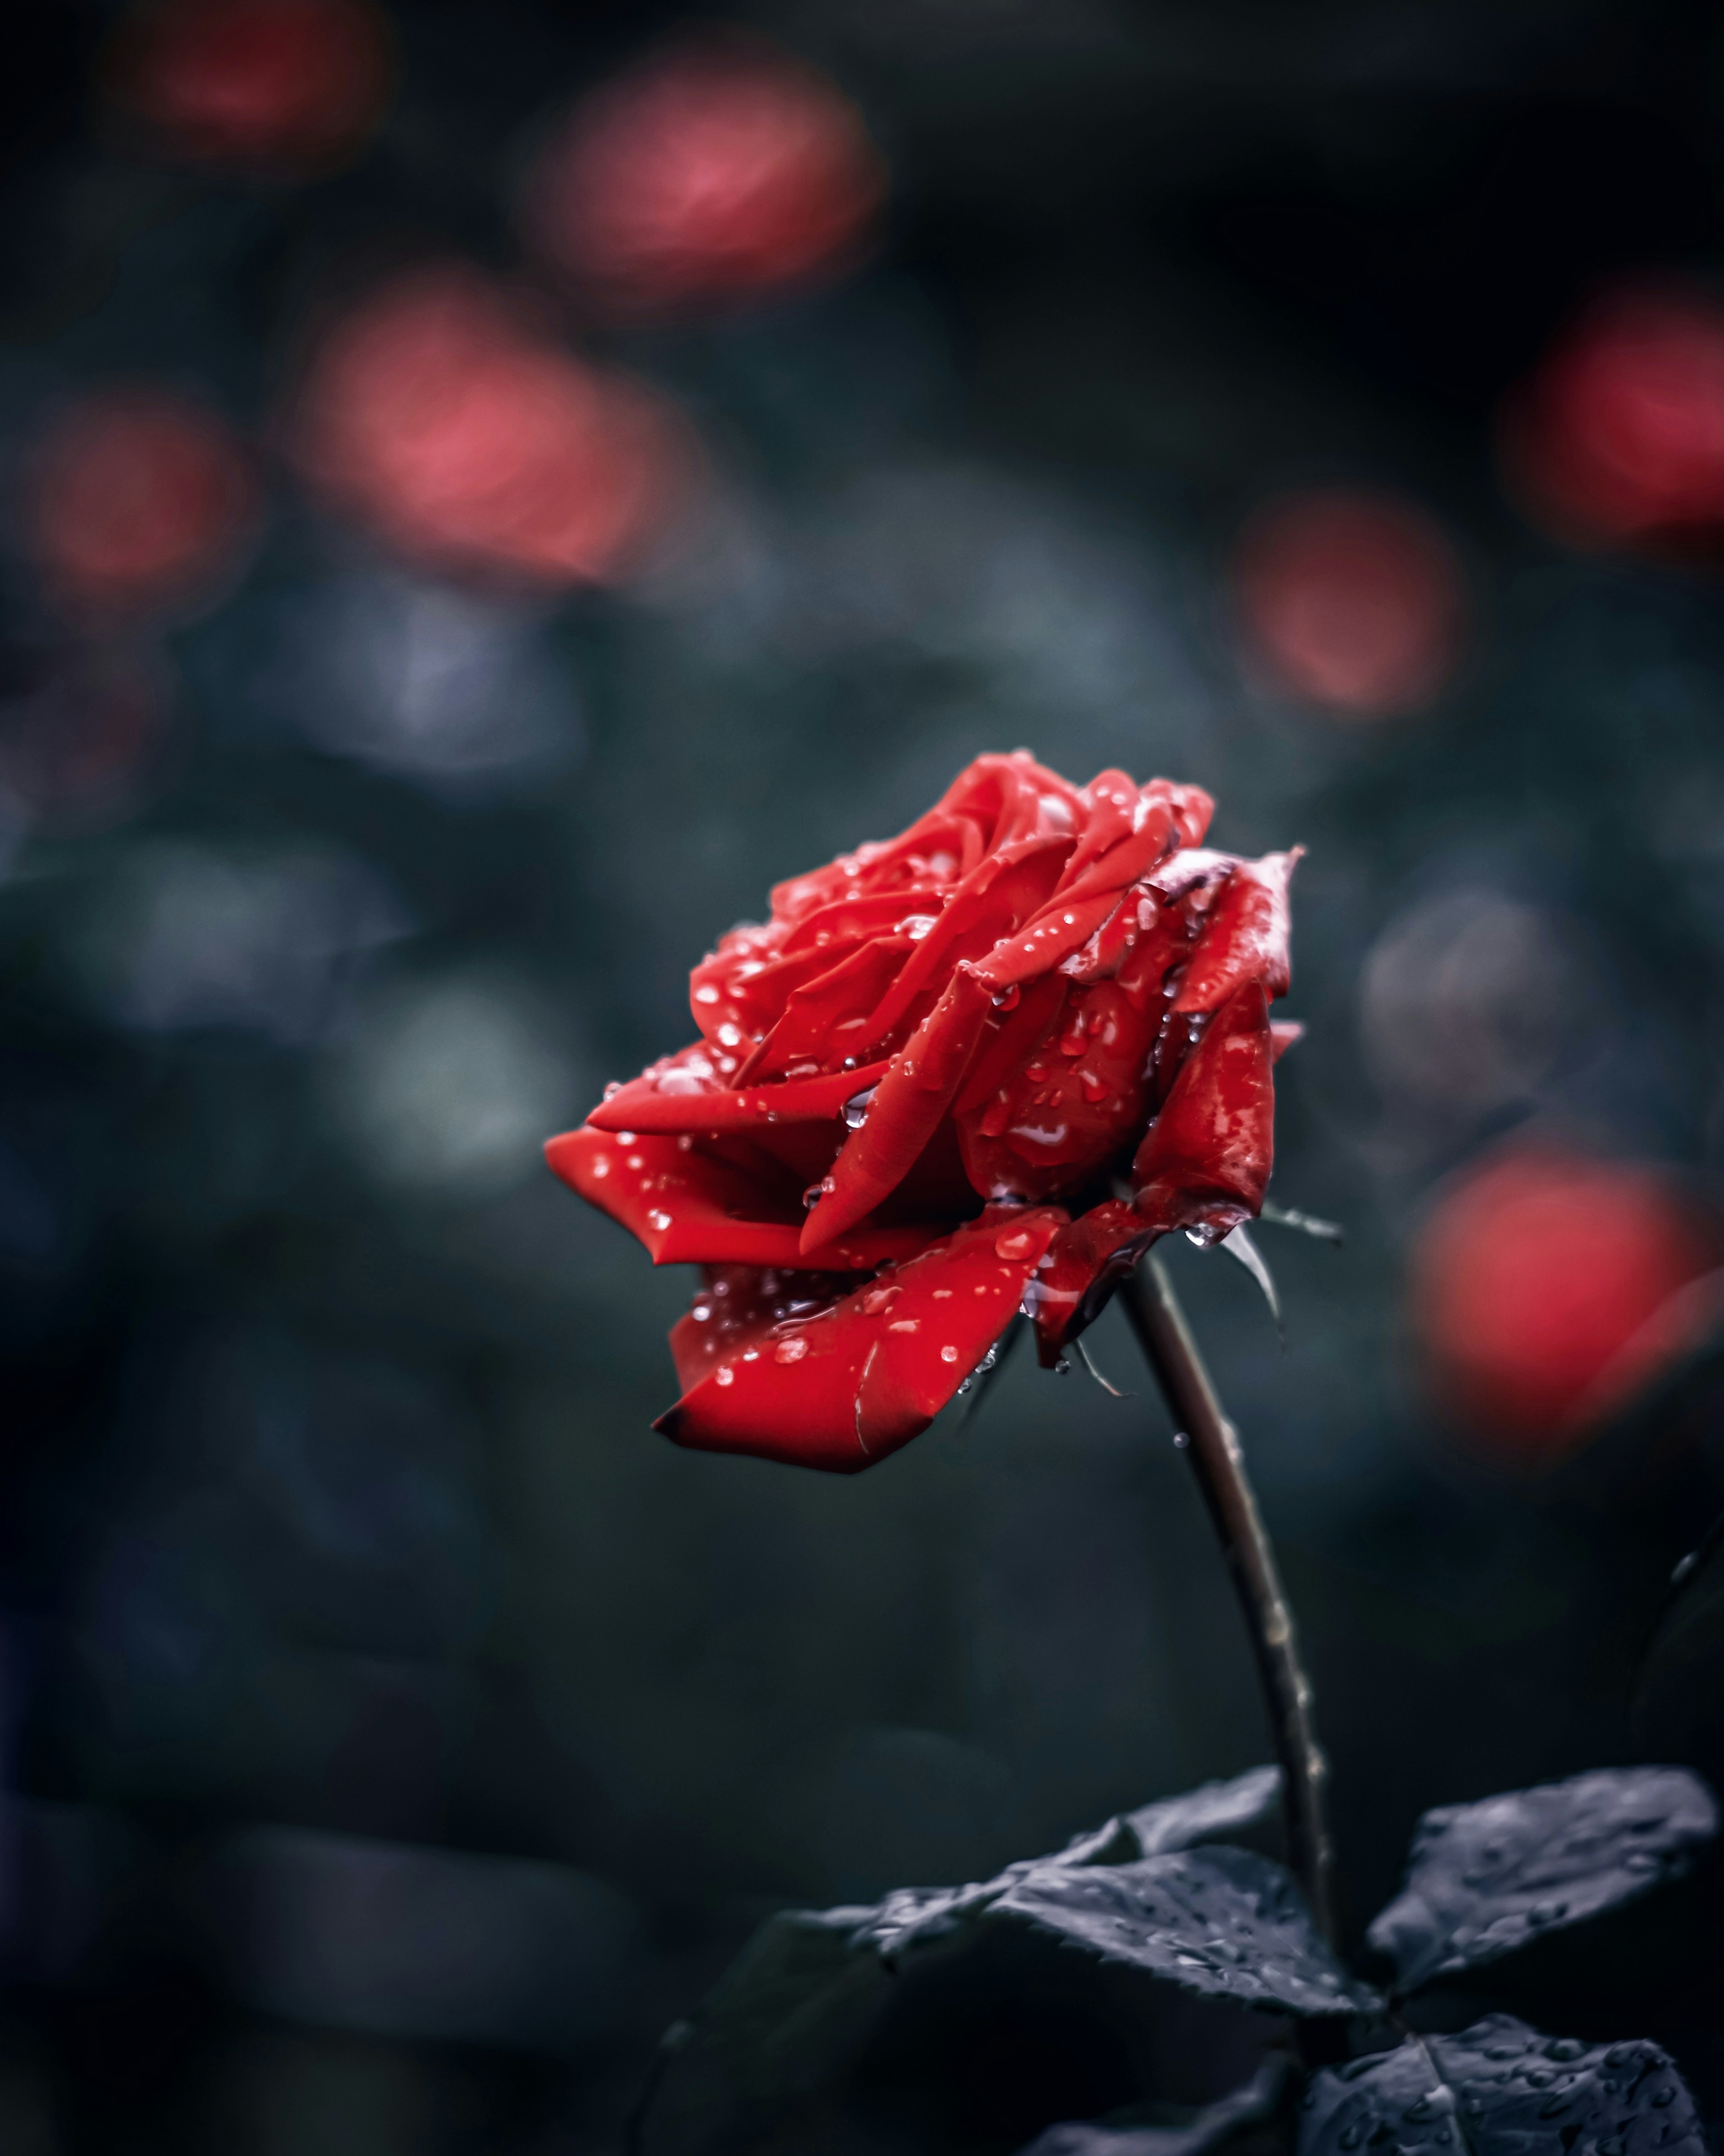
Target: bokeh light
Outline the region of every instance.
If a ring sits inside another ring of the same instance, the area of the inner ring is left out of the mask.
[[[408,275],[375,294],[333,325],[312,358],[293,432],[300,468],[334,508],[367,525],[401,553],[444,567],[491,572],[552,586],[618,581],[645,564],[688,502],[696,468],[692,438],[666,401],[629,377],[585,365],[538,333],[477,273],[448,266]]]
[[[1694,1344],[1719,1317],[1718,1245],[1701,1217],[1682,1202],[1663,1173],[1645,1166],[1605,1162],[1552,1147],[1525,1146],[1508,1150],[1461,1177],[1439,1198],[1417,1242],[1410,1274],[1410,1312],[1434,1392],[1471,1443],[1491,1457],[1513,1465],[1547,1465],[1582,1445],[1601,1420]]]
[[[36,443],[25,478],[25,542],[51,598],[74,613],[144,613],[182,604],[208,593],[241,556],[259,508],[258,482],[241,444],[224,422],[206,407],[152,388],[126,387],[89,395],[61,408]]]
[[[1618,293],[1598,301],[1570,326],[1504,408],[1500,444],[1510,486],[1536,520],[1571,542],[1629,543],[1658,540],[1691,545],[1724,531],[1724,306],[1704,294],[1644,290]]]
[[[816,70],[762,43],[736,41],[671,51],[584,101],[541,160],[529,186],[528,217],[539,245],[552,259],[623,308],[651,310],[753,295],[793,283],[855,254],[885,193],[885,169],[853,103]]]
[[[1344,717],[1367,719],[1414,709],[1434,698],[1451,675],[1462,653],[1465,610],[1464,582],[1456,554],[1434,519],[1395,496],[1326,490],[1282,499],[1266,506],[1247,524],[1234,554],[1233,579],[1239,629],[1249,661],[1280,692]]]
[[[169,0],[139,12],[123,24],[110,57],[110,96],[174,154],[194,160],[295,167],[318,167],[346,156],[370,134],[387,102],[393,74],[392,43],[386,18],[364,0]]]
[[[78,644],[49,649],[21,644],[0,648],[0,793],[8,817],[24,824],[44,822],[56,827],[96,828],[133,806],[167,736],[167,681],[165,670],[122,649]]]

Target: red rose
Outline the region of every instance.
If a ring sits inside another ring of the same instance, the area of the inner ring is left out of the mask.
[[[1200,789],[1106,771],[1080,789],[1021,752],[980,757],[911,829],[776,888],[768,922],[732,929],[691,976],[698,1042],[609,1091],[584,1125],[546,1147],[556,1173],[639,1236],[657,1263],[698,1262],[706,1281],[670,1341],[685,1396],[657,1425],[680,1443],[850,1471],[869,1466],[923,1430],[1023,1306],[1048,1364],[1098,1314],[1118,1279],[1156,1237],[1183,1227],[1213,1240],[1258,1213],[1273,1162],[1273,1060],[1298,1029],[1271,1026],[1266,1005],[1289,986],[1287,882],[1297,851],[1249,862],[1202,848],[1213,804]]]

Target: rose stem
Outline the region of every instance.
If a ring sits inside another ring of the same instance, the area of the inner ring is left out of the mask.
[[[1294,1623],[1251,1485],[1237,1435],[1224,1413],[1165,1267],[1149,1254],[1121,1289],[1127,1313],[1186,1446],[1236,1590],[1256,1661],[1275,1749],[1283,1773],[1283,1802],[1290,1860],[1320,1933],[1332,1943],[1331,1851],[1325,1819],[1324,1788],[1328,1768],[1315,1736],[1312,1690],[1301,1662]]]

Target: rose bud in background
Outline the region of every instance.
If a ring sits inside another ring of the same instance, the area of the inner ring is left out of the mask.
[[[1704,1338],[1724,1313],[1718,1238],[1660,1170],[1529,1145],[1508,1151],[1458,1177],[1440,1195],[1414,1247],[1408,1287],[1410,1318],[1433,1393],[1471,1445],[1494,1460],[1515,1466],[1547,1466],[1581,1448],[1611,1412]]]
[[[166,0],[136,11],[123,21],[110,48],[105,80],[110,100],[170,153],[190,160],[302,168],[323,167],[348,156],[369,136],[387,104],[394,69],[387,18],[364,0]]]
[[[1623,292],[1598,301],[1557,341],[1533,374],[1505,403],[1499,434],[1508,485],[1536,521],[1571,542],[1692,547],[1715,545],[1724,531],[1724,306],[1701,292]]]
[[[528,186],[527,219],[538,246],[547,257],[619,310],[650,311],[747,297],[792,284],[855,256],[885,193],[885,170],[854,106],[820,73],[766,44],[739,39],[671,50],[583,101],[537,164]]]
[[[690,429],[668,402],[632,378],[581,362],[515,312],[500,293],[475,272],[445,266],[406,275],[363,301],[331,326],[314,353],[290,426],[292,451],[305,478],[337,512],[368,526],[400,553],[436,566],[555,586],[613,582],[646,565],[689,505],[700,465]]]
[[[1288,498],[1266,506],[1247,524],[1236,548],[1232,576],[1237,621],[1248,664],[1277,691],[1346,718],[1367,719],[1409,710],[1430,701],[1450,679],[1463,650],[1466,608],[1462,574],[1455,551],[1434,521],[1414,506],[1393,496],[1323,490]]]
[[[128,387],[86,397],[63,408],[51,418],[26,464],[23,520],[26,544],[49,596],[63,610],[81,618],[136,615],[181,606],[208,594],[242,559],[259,517],[259,492],[254,470],[240,443],[221,418],[205,407],[155,389]]]
[[[702,1265],[705,1281],[671,1339],[684,1397],[658,1425],[680,1443],[853,1471],[919,1434],[988,1356],[1022,1306],[1050,1364],[1099,1313],[1121,1277],[1157,1237],[1180,1227],[1213,1241],[1258,1214],[1273,1160],[1273,1060],[1295,1029],[1272,1028],[1267,1006],[1289,987],[1287,885],[1296,853],[1245,861],[1203,846],[1213,803],[1199,788],[1106,771],[1080,788],[1022,752],[979,757],[909,830],[777,886],[767,923],[732,929],[692,973],[690,1004],[700,1039],[608,1095],[582,1127],[550,1142],[554,1171],[638,1236],[657,1262]]]

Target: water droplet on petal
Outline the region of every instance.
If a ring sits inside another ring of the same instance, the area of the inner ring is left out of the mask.
[[[720,1368],[715,1373],[715,1382],[721,1386],[728,1386],[733,1383],[735,1377],[734,1370],[727,1365]]]
[[[955,1363],[958,1359],[958,1349],[954,1344],[947,1343],[940,1349],[941,1360],[948,1363]]]
[[[1003,1260],[1018,1260],[1029,1256],[1035,1248],[1036,1238],[1031,1231],[1023,1229],[1004,1231],[995,1238],[994,1247],[997,1253]]]
[[[782,1364],[793,1363],[802,1359],[808,1353],[808,1341],[798,1334],[778,1342],[774,1351],[774,1360]]]
[[[649,1224],[655,1230],[661,1232],[668,1229],[672,1225],[672,1214],[661,1209],[654,1209],[648,1214]]]

